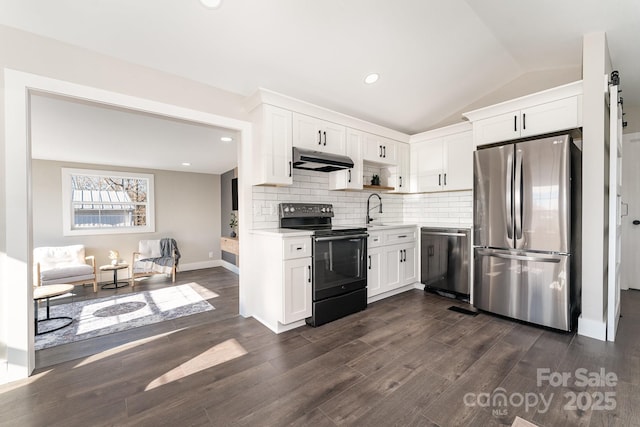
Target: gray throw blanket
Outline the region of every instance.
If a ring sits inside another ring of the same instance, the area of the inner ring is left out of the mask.
[[[172,256],[175,250],[175,265],[177,268],[179,260],[181,256],[178,248],[175,239],[171,238],[162,238],[160,241],[161,257],[157,258],[148,258],[140,260],[142,261],[152,261],[153,263],[158,265],[172,267],[174,263],[174,260]]]

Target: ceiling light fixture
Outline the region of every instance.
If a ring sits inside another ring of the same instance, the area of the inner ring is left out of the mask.
[[[189,162],[182,162],[182,164],[181,162],[182,166],[191,166],[191,163]]]
[[[364,82],[367,84],[372,84],[379,80],[379,74],[375,73],[371,73],[365,77]]]
[[[230,142],[234,139],[233,138],[226,136],[224,137],[220,137],[221,141],[226,142]]]
[[[222,0],[200,0],[201,4],[207,8],[212,9],[216,9],[220,7],[222,3]]]

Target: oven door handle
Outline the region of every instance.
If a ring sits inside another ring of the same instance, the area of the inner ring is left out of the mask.
[[[314,240],[318,242],[344,240],[356,239],[365,238],[369,236],[366,232],[362,234],[346,235],[333,236],[323,237],[314,237]]]

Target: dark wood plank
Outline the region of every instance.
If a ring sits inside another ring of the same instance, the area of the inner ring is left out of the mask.
[[[217,310],[38,352],[38,370],[32,378],[0,386],[0,425],[61,426],[84,425],[197,425],[204,426],[275,425],[438,426],[461,425],[484,426],[510,425],[516,415],[545,427],[558,425],[613,426],[639,425],[640,413],[640,292],[623,291],[621,320],[615,344],[527,325],[484,313],[472,317],[446,310],[461,303],[415,289],[372,304],[364,311],[317,328],[302,327],[277,336],[256,321],[237,315],[238,299],[237,276],[221,268],[179,273],[178,283],[198,283],[196,290],[209,299]],[[492,413],[491,408],[466,406],[462,397],[467,393],[496,392],[513,393],[541,393],[553,400],[549,408],[508,407],[507,414]],[[577,368],[601,369],[618,374],[619,382],[615,387],[578,387],[570,382],[565,388],[536,383],[538,368],[574,373]],[[567,410],[565,392],[602,392],[615,392],[617,408],[610,410]],[[78,286],[78,300],[174,285],[160,275],[140,283],[134,290],[127,288],[94,293]]]

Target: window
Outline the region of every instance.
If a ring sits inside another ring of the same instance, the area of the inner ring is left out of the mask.
[[[63,235],[79,235],[154,232],[155,228],[153,195],[154,187],[153,175],[136,173],[62,168],[63,221]]]

